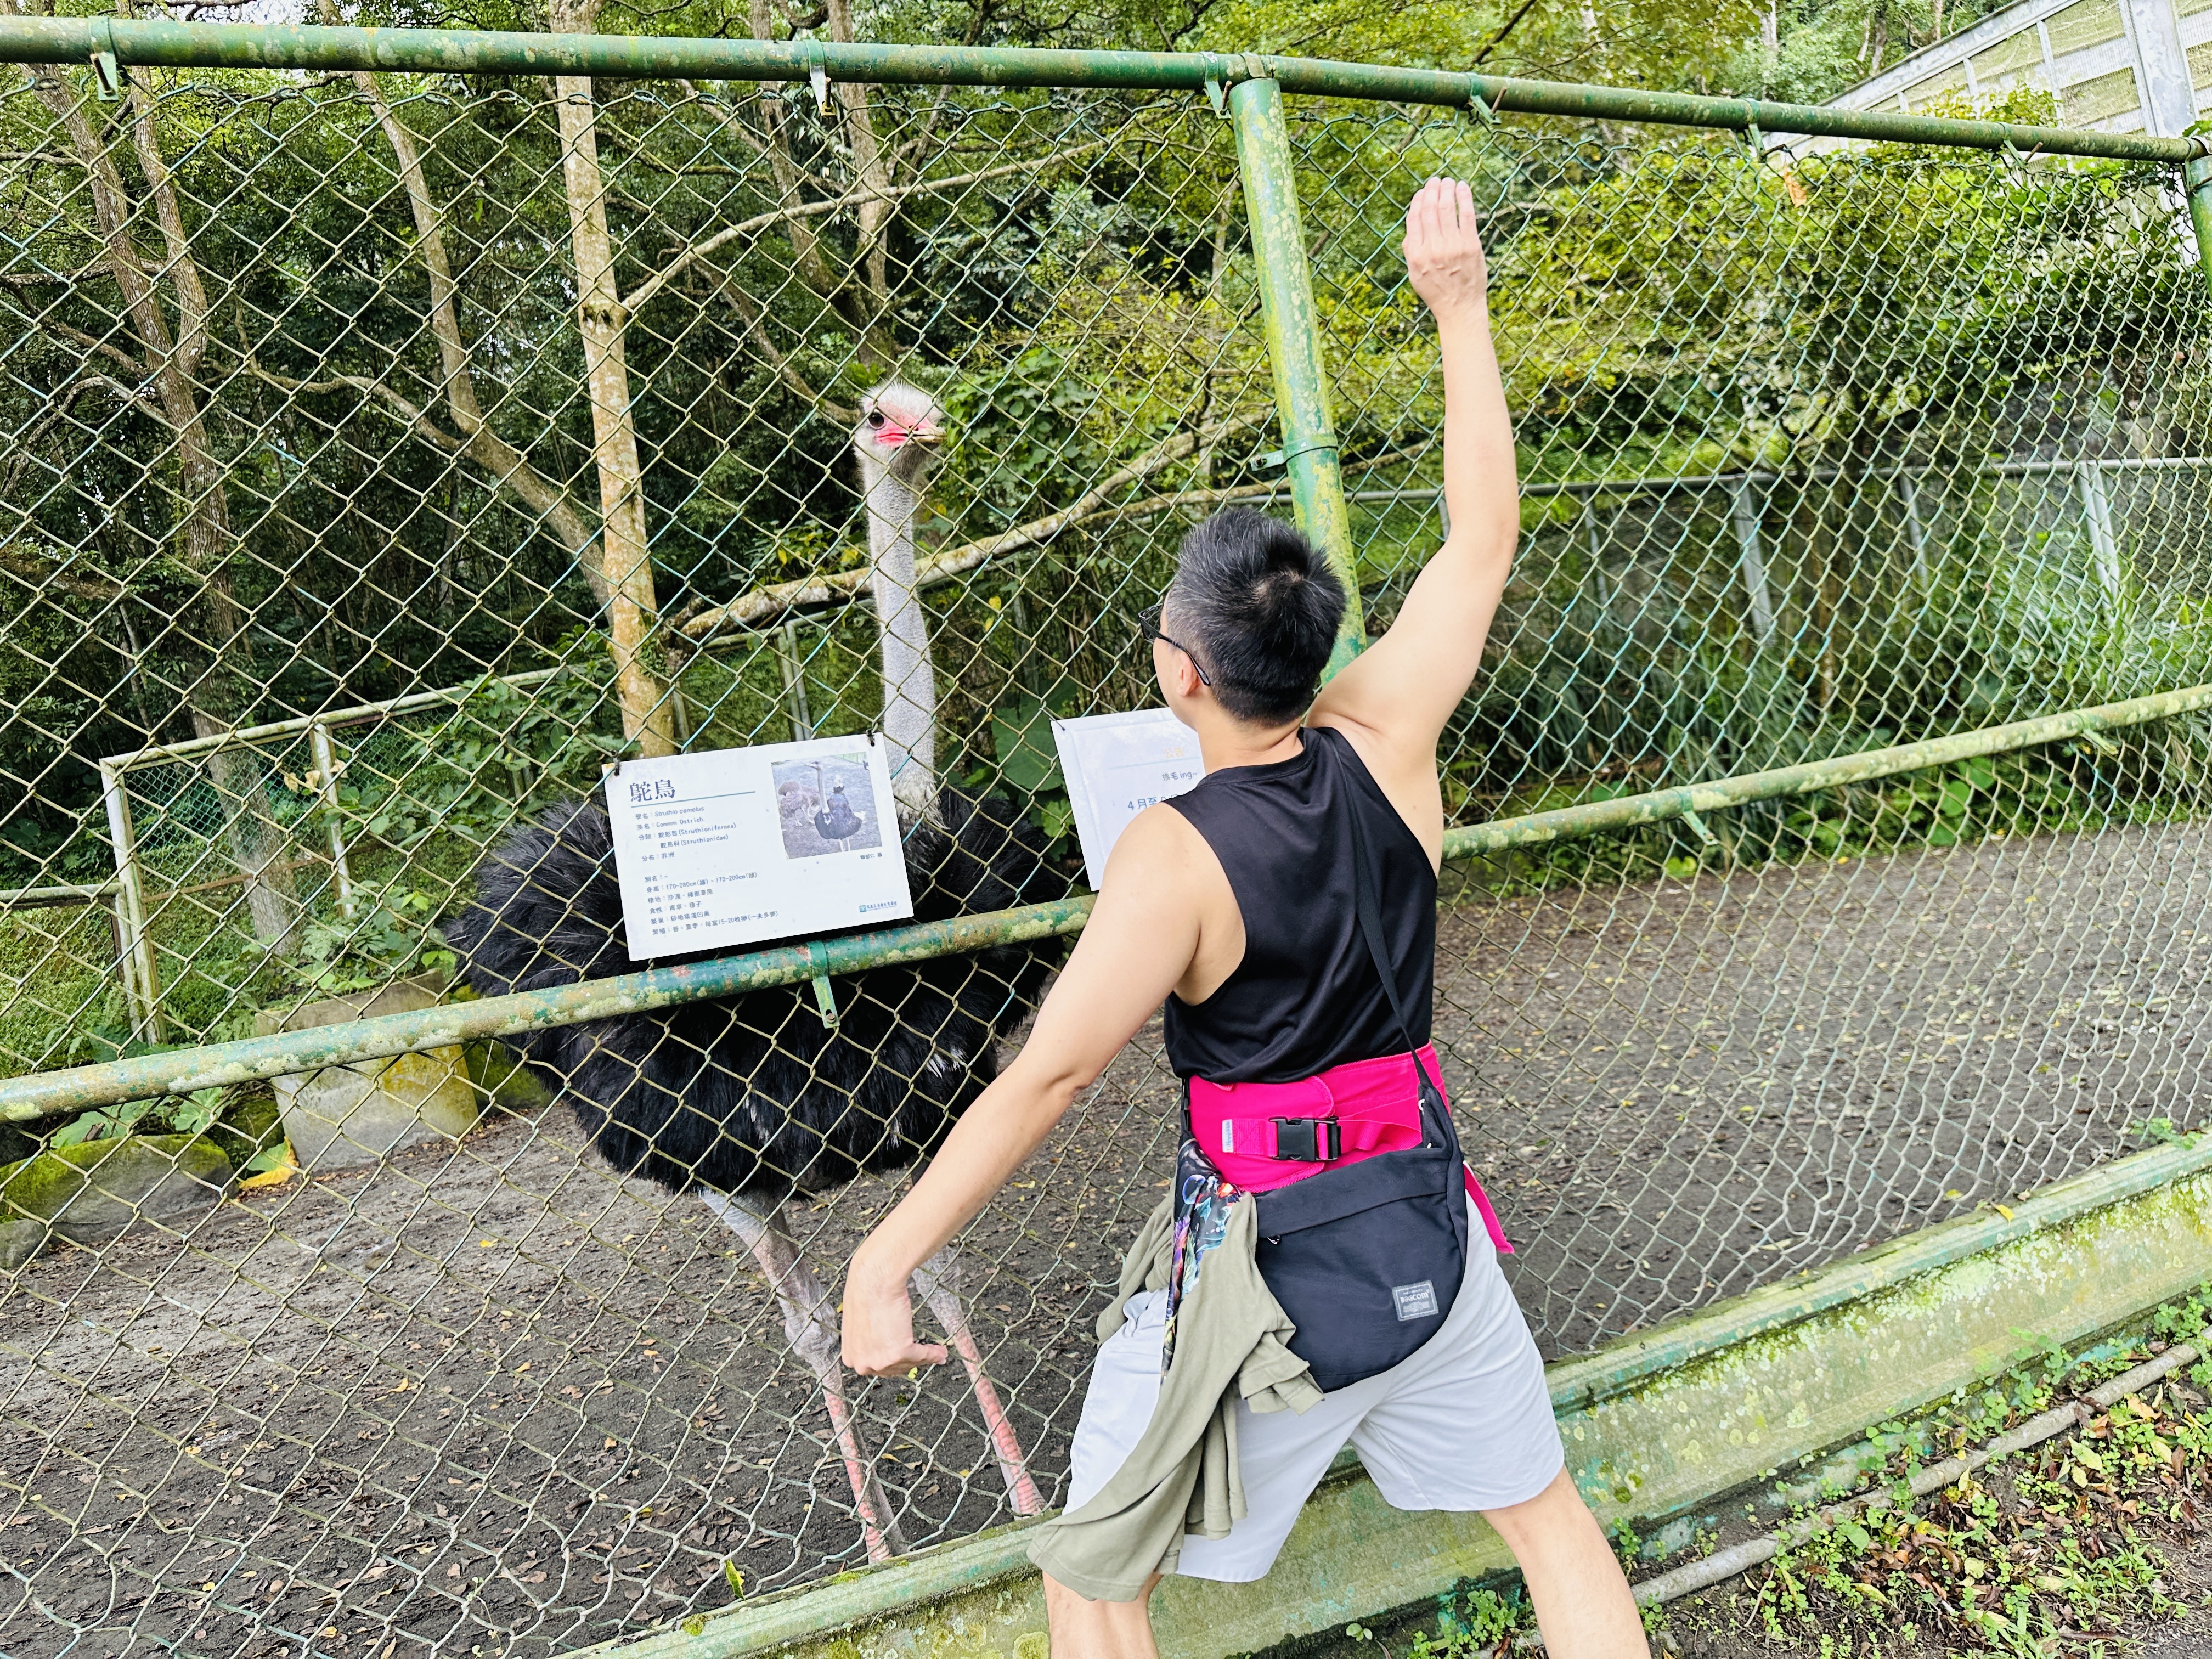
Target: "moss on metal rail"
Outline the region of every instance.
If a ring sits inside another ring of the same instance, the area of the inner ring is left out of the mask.
[[[725,996],[878,966],[967,952],[1079,932],[1094,901],[1085,895],[1051,903],[822,940],[534,991],[459,1002],[295,1032],[153,1054],[0,1081],[0,1121],[26,1122],[119,1101],[180,1093]]]
[[[275,1036],[170,1051],[0,1080],[0,1121],[27,1122],[122,1101],[228,1085],[756,990],[804,980],[1078,933],[1088,920],[1094,899],[1086,894],[1055,902],[817,941],[538,991],[489,998]],[[1520,847],[1585,837],[1871,780],[2134,725],[2212,707],[2212,683],[1957,734],[1709,782],[1535,813],[1449,831],[1443,840],[1446,860],[1462,860]]]
[[[2100,132],[1583,85],[1456,72],[1241,53],[1182,53],[535,33],[492,31],[195,23],[92,17],[0,17],[0,62],[81,64],[97,54],[121,64],[174,68],[371,70],[437,74],[572,75],[631,79],[804,80],[817,70],[836,80],[883,83],[1188,90],[1268,78],[1285,93],[1466,108],[1565,117],[2118,159],[2184,163],[2212,152],[2204,138]]]

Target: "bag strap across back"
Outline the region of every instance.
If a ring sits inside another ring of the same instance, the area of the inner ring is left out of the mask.
[[[1383,940],[1380,908],[1380,882],[1374,855],[1357,802],[1351,804],[1348,812],[1353,851],[1355,906],[1360,928],[1385,993],[1415,1065],[1420,1103],[1425,1112],[1433,1112],[1443,1125],[1449,1126],[1448,1109],[1439,1085],[1432,1081],[1419,1060],[1419,1044],[1414,1037],[1407,1006]]]

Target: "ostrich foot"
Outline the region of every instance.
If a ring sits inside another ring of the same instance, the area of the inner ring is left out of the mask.
[[[819,1279],[773,1211],[764,1211],[740,1195],[702,1190],[700,1200],[739,1236],[761,1266],[782,1310],[787,1339],[793,1351],[815,1374],[852,1489],[869,1559],[879,1562],[905,1553],[907,1546],[868,1459],[863,1454],[845,1392],[836,1312]]]
[[[915,1270],[911,1281],[939,1320],[969,1375],[1015,1515],[1026,1516],[1042,1513],[1045,1506],[1028,1469],[1017,1435],[985,1370],[981,1353],[959,1295],[957,1254],[949,1244]]]

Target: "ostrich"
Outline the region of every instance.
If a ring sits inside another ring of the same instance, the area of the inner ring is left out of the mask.
[[[873,1560],[904,1552],[905,1543],[860,1442],[844,1389],[835,1304],[793,1240],[787,1203],[840,1187],[864,1172],[902,1169],[928,1155],[996,1073],[996,1045],[1036,1003],[1047,970],[1046,946],[1031,945],[865,970],[842,981],[842,1012],[833,1026],[789,987],[527,1034],[511,1039],[568,1101],[599,1152],[620,1173],[644,1176],[673,1194],[693,1193],[745,1242],[777,1297],[789,1346],[816,1376]],[[1059,890],[1043,860],[1044,838],[1006,801],[938,787],[934,761],[934,684],[915,580],[912,529],[929,449],[941,435],[941,416],[927,395],[895,381],[869,394],[854,438],[869,519],[884,676],[884,723],[917,921],[1035,902]],[[554,809],[503,838],[473,873],[473,896],[442,928],[479,994],[534,989],[629,971],[610,826],[604,808],[586,800]],[[1018,1439],[988,1375],[959,1295],[957,1255],[950,1246],[916,1270],[913,1282],[966,1370],[1016,1514],[1043,1510]],[[804,791],[779,811],[805,810]]]
[[[935,690],[926,615],[918,592],[914,532],[930,451],[943,437],[943,415],[933,397],[895,379],[864,397],[854,440],[868,520],[872,593],[878,617],[884,702],[882,723],[895,795],[902,819],[909,823],[933,810],[937,789],[935,765]]]

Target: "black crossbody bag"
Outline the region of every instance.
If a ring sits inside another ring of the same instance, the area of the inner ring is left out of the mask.
[[[1377,872],[1358,809],[1350,810],[1358,921],[1409,1052],[1413,1053],[1423,1139],[1419,1146],[1375,1155],[1256,1195],[1257,1266],[1270,1291],[1297,1328],[1288,1347],[1309,1365],[1317,1387],[1330,1392],[1383,1371],[1407,1358],[1443,1326],[1463,1281],[1470,1227],[1461,1148],[1442,1089],[1424,1067],[1382,936]]]

